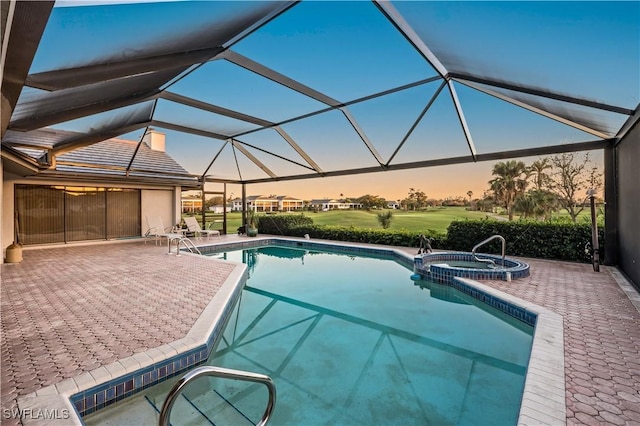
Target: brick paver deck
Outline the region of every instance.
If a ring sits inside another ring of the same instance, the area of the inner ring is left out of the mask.
[[[613,276],[617,272],[614,268],[602,267],[600,273],[594,273],[591,265],[526,259],[531,267],[531,276],[510,283],[497,281],[483,282],[495,288],[547,308],[563,316],[565,341],[565,369],[567,424],[599,425],[604,424],[627,425],[640,425],[640,312],[619,286]]]
[[[1,309],[1,388],[2,424],[17,424],[6,410],[17,409],[17,397],[126,357],[184,337],[231,271],[234,266],[208,258],[168,255],[166,247],[141,242],[130,243],[72,246],[24,251],[24,260],[20,264],[2,264]]]
[[[119,244],[74,246],[25,251],[22,264],[2,265],[1,314],[1,404],[3,410],[16,408],[17,397],[131,355],[175,340],[184,336],[232,269],[224,263],[190,256],[167,256],[167,248],[136,242]],[[568,424],[640,424],[640,313],[616,282],[614,269],[603,267],[600,273],[593,272],[590,265],[538,260],[527,260],[531,265],[531,277],[508,283],[489,281],[485,284],[550,309],[564,317],[565,349],[565,373]],[[2,424],[18,424],[17,420],[3,415]],[[416,249],[407,249],[412,255]]]

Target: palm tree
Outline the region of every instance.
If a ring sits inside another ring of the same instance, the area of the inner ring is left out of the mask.
[[[513,205],[518,195],[522,195],[526,189],[529,173],[525,164],[521,161],[509,160],[511,161],[496,163],[493,168],[492,173],[496,177],[489,182],[497,200],[502,203],[506,210],[510,221],[513,219]]]
[[[544,190],[531,189],[525,194],[519,196],[515,199],[513,210],[521,214],[523,218],[534,217],[539,220],[546,220],[550,219],[552,213],[558,210],[557,196],[550,191]]]
[[[528,193],[517,197],[515,201],[513,206],[513,210],[521,215],[521,217],[526,219],[535,215],[535,209],[536,207],[535,202],[531,195]]]
[[[549,158],[543,158],[533,162],[529,169],[535,174],[534,182],[537,190],[541,191],[543,186],[546,186],[550,179],[549,175],[545,173],[545,170],[552,169],[552,166]]]
[[[387,211],[378,213],[377,216],[378,221],[383,228],[383,229],[387,229],[390,227],[392,219],[393,219],[393,212],[390,210]]]
[[[558,197],[553,193],[547,190],[539,190],[530,190],[529,195],[532,199],[535,205],[534,212],[535,215],[538,219],[549,220],[552,214],[557,211],[559,206]]]

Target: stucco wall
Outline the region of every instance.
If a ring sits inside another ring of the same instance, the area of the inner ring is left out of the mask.
[[[640,289],[640,163],[640,125],[636,125],[618,145],[616,149],[616,155],[618,166],[618,217],[619,265],[628,277],[633,281],[635,286]]]
[[[1,216],[4,211],[4,181],[3,162],[0,158],[0,242],[2,251],[1,252],[0,260],[0,264],[4,263],[5,255],[6,254],[5,250],[4,239],[3,237],[5,233],[4,228],[4,221]]]
[[[169,227],[175,224],[174,211],[174,192],[166,190],[142,190],[141,195],[141,228],[143,236],[149,228],[146,218],[148,216],[160,216],[165,227]]]
[[[14,199],[13,180],[11,180],[13,176],[5,173],[2,186],[2,241],[1,241],[3,253],[3,258],[7,247],[14,241]]]

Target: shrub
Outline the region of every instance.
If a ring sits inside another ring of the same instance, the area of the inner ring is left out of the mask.
[[[273,215],[259,216],[259,228],[261,233],[300,237],[308,234],[313,238],[366,243],[399,246],[418,247],[420,242],[419,235],[426,232],[396,231],[338,226],[314,225],[311,218],[300,215],[285,215]],[[426,235],[432,239],[432,248],[444,248],[445,235],[429,229]]]
[[[388,229],[390,227],[392,219],[393,219],[393,212],[390,210],[385,211],[387,212],[383,212],[377,213],[377,217],[378,221],[384,229]]]
[[[425,232],[407,231],[396,231],[338,226],[314,225],[312,219],[303,215],[293,215],[281,214],[273,215],[259,216],[259,228],[261,233],[300,237],[308,234],[313,238],[419,248],[421,233],[433,240],[431,244],[434,249],[465,251],[471,251],[474,245],[493,235],[502,235],[506,240],[506,255],[584,262],[590,262],[590,254],[585,252],[585,245],[591,242],[591,227],[589,223],[554,223],[521,221],[511,222],[502,222],[490,220],[470,221],[455,221],[450,224],[446,235],[433,230]],[[499,240],[495,240],[478,249],[484,253],[501,253],[501,244]],[[604,260],[604,231],[600,227],[599,232],[600,258]]]
[[[577,223],[511,222],[503,222],[483,220],[479,221],[454,221],[448,227],[446,245],[449,250],[471,251],[474,245],[493,235],[502,235],[506,240],[506,251],[507,255],[573,261],[590,262],[590,254],[585,252],[585,245],[591,242],[591,224]],[[480,248],[480,252],[501,253],[501,244],[499,240],[495,240]],[[604,259],[604,229],[599,229],[599,240],[600,258]]]
[[[313,225],[313,220],[309,217],[298,214],[294,215],[290,214],[278,214],[276,215],[271,215],[259,216],[258,223],[258,227],[261,233],[277,235],[288,235],[287,230],[294,227],[299,226]]]

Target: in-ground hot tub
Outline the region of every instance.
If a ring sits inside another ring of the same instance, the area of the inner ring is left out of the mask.
[[[521,261],[494,255],[482,254],[483,261],[478,261],[471,252],[439,252],[416,255],[414,259],[414,273],[420,277],[433,280],[437,282],[450,284],[455,276],[477,280],[501,280],[508,281],[529,276],[529,265]]]

